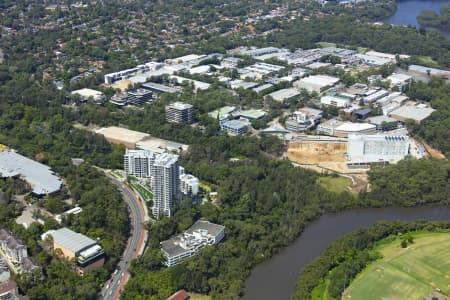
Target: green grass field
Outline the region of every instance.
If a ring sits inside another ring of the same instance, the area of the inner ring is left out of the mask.
[[[384,242],[378,246],[376,250],[382,254],[383,258],[371,264],[355,279],[344,293],[342,299],[365,300],[378,300],[382,299],[397,300],[423,299],[423,297],[431,295],[450,296],[450,233],[420,233],[414,235],[414,243],[405,248],[400,247],[401,238],[396,238],[388,242]]]
[[[345,177],[337,176],[339,177],[326,176],[325,177],[321,177],[318,179],[318,183],[324,188],[329,191],[339,193],[346,191],[349,191],[348,187],[352,185],[352,183],[351,179]]]

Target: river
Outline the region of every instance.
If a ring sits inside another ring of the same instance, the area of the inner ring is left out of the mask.
[[[450,0],[402,0],[397,2],[397,9],[394,15],[384,20],[385,23],[397,25],[411,25],[416,27],[420,26],[417,21],[417,17],[421,11],[426,10],[430,10],[434,11],[439,14],[440,9],[445,5],[450,3]],[[430,28],[431,29],[439,31],[447,37],[450,38],[450,32],[445,32],[441,30]]]
[[[261,264],[254,268],[250,276],[245,283],[245,293],[242,300],[289,300],[295,289],[295,285],[299,275],[299,270],[314,258],[318,256],[324,249],[328,245],[338,237],[362,227],[368,227],[381,220],[416,220],[420,219],[433,220],[446,220],[450,219],[450,207],[441,208],[435,207],[419,207],[415,208],[394,208],[349,210],[340,213],[323,215],[320,219],[310,224],[293,244],[283,249],[277,254],[269,260]]]

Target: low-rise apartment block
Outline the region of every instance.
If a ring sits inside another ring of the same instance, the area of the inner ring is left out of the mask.
[[[168,240],[161,242],[161,248],[166,259],[164,264],[169,267],[173,266],[179,263],[184,259],[195,255],[205,246],[218,244],[225,236],[225,227],[221,225],[215,224],[207,221],[199,220],[183,233]]]

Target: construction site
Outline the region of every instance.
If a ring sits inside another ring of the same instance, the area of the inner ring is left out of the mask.
[[[343,138],[337,138],[325,136],[302,136],[290,141],[285,155],[294,165],[313,170],[322,174],[330,174],[334,173],[352,179],[352,184],[348,189],[353,192],[359,192],[368,189],[368,182],[365,170],[348,169],[345,157],[347,150],[347,139]]]

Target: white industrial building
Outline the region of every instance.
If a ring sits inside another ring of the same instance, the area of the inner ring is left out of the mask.
[[[347,137],[352,134],[375,134],[376,132],[376,125],[371,124],[367,123],[361,123],[345,122],[334,128],[334,130],[333,135],[339,137]]]
[[[87,88],[83,88],[83,89],[76,90],[71,92],[71,96],[77,95],[79,96],[81,101],[85,102],[90,98],[92,98],[95,102],[100,103],[105,101],[106,100],[106,96],[103,92]]]
[[[361,135],[349,134],[348,140],[347,155],[350,163],[364,163],[387,162],[395,162],[404,158],[409,152],[409,138],[405,135],[401,136],[393,135]]]
[[[308,91],[309,92],[321,92],[324,90],[333,86],[339,82],[339,78],[334,77],[326,75],[313,75],[311,76],[305,77],[293,83],[294,86],[300,89],[304,89]]]
[[[41,196],[59,191],[62,185],[61,179],[51,171],[50,167],[23,156],[11,150],[0,152],[0,177],[2,178],[19,176],[29,183],[32,188],[32,193],[37,196]]]
[[[181,262],[181,260],[195,255],[205,246],[218,244],[225,236],[225,227],[221,225],[216,224],[206,221],[200,220],[195,223],[187,230],[181,234],[170,239],[160,243],[163,254],[165,258],[165,265],[169,267],[176,265]]]
[[[326,95],[322,97],[321,96],[320,103],[323,105],[332,106],[340,108],[343,108],[351,106],[352,100],[346,97],[340,97],[336,95]]]
[[[181,199],[178,155],[166,153],[163,153],[155,158],[151,171],[152,177],[153,201],[152,214],[156,217],[161,215],[172,216],[176,207]]]
[[[385,79],[390,82],[390,88],[392,89],[396,89],[399,91],[404,91],[407,86],[412,82],[412,76],[405,74],[397,73],[393,73],[393,74],[389,76]]]
[[[272,98],[274,100],[280,102],[282,102],[290,98],[297,96],[301,94],[299,90],[295,88],[285,88],[287,89],[282,89],[271,93],[266,96],[268,96]]]

